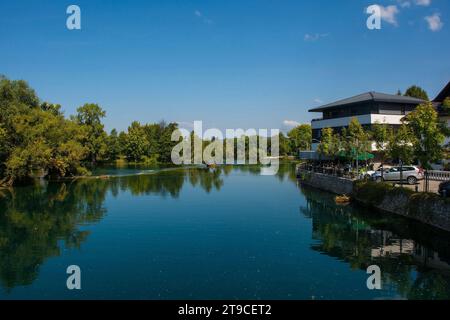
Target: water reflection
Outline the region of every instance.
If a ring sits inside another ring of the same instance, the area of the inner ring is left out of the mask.
[[[220,192],[227,182],[227,176],[234,175],[253,176],[258,180],[262,169],[257,166],[224,166],[213,170],[203,169],[182,169],[178,168],[162,169],[154,173],[130,175],[137,172],[127,168],[125,173],[118,170],[107,173],[117,173],[117,177],[80,180],[62,183],[38,183],[34,186],[2,191],[0,195],[0,286],[8,292],[18,286],[29,286],[38,278],[41,266],[50,258],[60,256],[65,248],[79,250],[81,245],[88,240],[89,232],[82,226],[99,223],[107,213],[106,198],[117,198],[127,193],[134,197],[151,195],[171,199],[180,198],[183,188],[201,190],[206,193]],[[288,205],[304,203],[301,209],[302,219],[310,219],[312,227],[312,246],[306,249],[326,255],[347,264],[354,270],[365,270],[369,265],[378,264],[383,272],[383,284],[393,293],[389,295],[412,299],[437,299],[450,297],[450,236],[431,228],[399,218],[389,217],[352,206],[342,207],[335,204],[331,195],[301,186],[301,194],[295,193],[282,201],[291,201]],[[297,182],[293,165],[282,165],[276,176],[263,181],[277,185],[276,180],[295,186]],[[243,199],[235,199],[236,211],[244,201],[247,190],[243,189]],[[206,202],[208,198],[200,198],[195,201]],[[295,234],[306,231],[293,229]]]
[[[310,246],[314,250],[345,262],[353,269],[366,270],[369,265],[377,265],[381,267],[383,284],[389,290],[407,299],[448,299],[450,295],[450,241],[447,234],[401,218],[389,217],[383,217],[378,213],[364,214],[365,210],[355,208],[351,206],[344,207],[336,205],[329,195],[302,186],[302,192],[307,196],[307,205],[301,208],[301,212],[307,217],[312,219],[313,237],[314,243]]]
[[[89,232],[80,230],[80,226],[100,221],[106,213],[104,202],[108,192],[114,197],[118,197],[121,192],[129,192],[134,196],[151,194],[166,197],[177,198],[185,183],[198,187],[209,193],[213,190],[219,191],[224,182],[222,176],[227,175],[234,169],[230,165],[212,170],[204,169],[163,169],[153,174],[119,176],[106,179],[99,178],[83,179],[71,182],[59,183],[38,182],[33,186],[4,190],[0,195],[0,286],[8,291],[17,286],[31,285],[38,276],[40,268],[46,259],[60,255],[63,248],[74,249],[79,249],[81,244],[87,239]],[[253,166],[242,166],[237,170],[254,174],[260,174],[260,168]]]
[[[106,212],[102,205],[107,188],[105,181],[82,181],[71,185],[63,184],[38,185],[31,187],[10,191],[0,201],[0,285],[8,290],[20,285],[29,285],[38,277],[39,268],[47,258],[60,255],[61,251],[58,241],[63,239],[66,248],[79,248],[81,243],[87,239],[88,232],[79,230],[79,224],[95,222],[101,219]]]

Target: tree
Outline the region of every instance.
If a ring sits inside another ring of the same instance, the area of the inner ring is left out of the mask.
[[[138,162],[146,155],[149,147],[149,143],[145,135],[144,129],[139,122],[134,121],[128,129],[128,133],[126,135],[124,149],[124,153],[128,160],[132,160]]]
[[[450,114],[450,97],[447,97],[443,102],[442,108],[444,112],[444,113],[449,114]]]
[[[64,119],[63,115],[56,115],[51,112],[45,111],[38,109],[33,109],[27,114],[17,115],[15,118],[15,132],[20,138],[21,143],[14,147],[6,162],[6,176],[10,179],[11,183],[15,180],[21,180],[34,175],[45,176],[63,177],[69,175],[82,174],[87,172],[80,163],[82,159],[86,156],[87,149],[82,146],[80,142],[84,136],[84,131],[73,121]]]
[[[312,130],[311,125],[307,124],[303,124],[298,126],[287,133],[290,140],[291,148],[290,153],[296,153],[301,150],[310,150],[312,142]]]
[[[62,115],[61,109],[61,105],[57,104],[53,104],[46,102],[45,102],[41,104],[40,107],[43,111],[47,111],[55,115]]]
[[[298,151],[301,149],[292,149],[292,144],[291,146],[292,141],[288,140],[284,134],[280,132],[279,135],[279,155],[281,156],[285,156],[296,150]],[[271,139],[268,138],[268,145],[271,145]]]
[[[5,175],[6,166],[6,162],[14,149],[20,142],[20,137],[16,132],[14,122],[16,116],[29,113],[31,109],[38,108],[39,106],[39,100],[34,90],[28,86],[26,82],[21,80],[15,81],[10,80],[0,75],[0,126],[2,134],[2,143],[0,146],[0,177]]]
[[[146,124],[144,127],[145,134],[147,139],[149,143],[149,147],[147,151],[147,156],[152,157],[156,159],[159,159],[161,151],[160,141],[160,137],[162,133],[163,129],[160,124],[154,123],[156,124]]]
[[[161,130],[161,134],[159,138],[159,161],[163,163],[171,163],[171,155],[172,149],[176,146],[178,142],[172,140],[172,133],[179,128],[177,123],[170,123],[167,125],[163,122],[160,123]]]
[[[324,156],[330,157],[336,155],[332,153],[333,151],[333,129],[331,128],[323,128],[321,132],[321,140],[319,145],[318,146],[318,153]]]
[[[340,134],[338,133],[334,133],[336,134],[333,134],[331,146],[330,151],[333,155],[338,155],[338,157],[340,153],[345,150],[345,144]]]
[[[113,129],[107,139],[107,153],[106,155],[109,160],[112,161],[116,160],[118,158],[122,151],[120,140],[116,129]]]
[[[106,154],[107,144],[106,146],[107,135],[104,130],[104,126],[102,123],[102,118],[106,117],[106,112],[102,110],[100,106],[96,104],[86,104],[77,109],[77,114],[76,118],[79,124],[85,129],[86,133],[85,139],[82,144],[88,148],[88,160],[95,164],[98,159]]]
[[[391,135],[392,135],[392,131],[390,127],[388,125],[379,123],[378,122],[373,125],[372,124],[372,129],[370,135],[381,158],[382,164],[385,162],[387,154],[387,150]]]
[[[389,141],[387,149],[387,154],[393,159],[398,159],[405,163],[411,163],[414,158],[414,140],[413,133],[409,127],[405,124],[402,124],[398,130],[393,134],[389,136]]]
[[[82,174],[86,172],[80,161],[86,155],[85,149],[80,142],[85,135],[76,122],[64,118],[59,105],[40,103],[39,99],[33,89],[24,81],[12,81],[0,76],[0,183],[11,184],[16,181],[25,179],[35,175],[44,176],[55,176],[59,177],[76,174]]]
[[[440,122],[438,114],[431,102],[427,102],[420,105],[412,112],[405,117],[405,122],[407,125],[413,136],[413,145],[414,155],[420,162],[423,167],[430,168],[431,163],[442,159],[443,151],[443,143],[447,134],[447,129],[444,123]]]
[[[357,160],[360,155],[371,151],[371,143],[369,135],[364,129],[359,122],[355,117],[350,120],[349,125],[347,129],[343,131],[343,138],[346,139],[346,150],[348,155],[353,155]]]
[[[427,92],[419,86],[413,85],[407,89],[404,95],[407,96],[416,98],[428,101],[429,99]]]

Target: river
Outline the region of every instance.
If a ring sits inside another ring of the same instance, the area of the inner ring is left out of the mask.
[[[298,185],[293,164],[283,164],[276,176],[263,176],[258,166],[226,166],[211,170],[195,168],[104,168],[96,173],[116,176],[105,179],[82,179],[71,182],[39,182],[35,185],[0,191],[0,299],[450,299],[450,234],[400,218],[387,216],[366,208],[335,205],[332,195]],[[378,265],[381,270],[382,290],[368,290],[366,282],[368,275],[365,271],[369,265]],[[66,268],[75,264],[81,268],[81,290],[68,290]]]

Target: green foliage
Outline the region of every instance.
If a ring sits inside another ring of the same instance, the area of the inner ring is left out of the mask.
[[[137,162],[141,161],[142,157],[146,155],[149,149],[149,142],[145,134],[144,128],[142,127],[140,123],[135,121],[131,125],[128,129],[128,132],[126,136],[124,148],[124,153],[128,160],[133,160],[131,161]]]
[[[157,124],[150,124],[142,125],[138,122],[133,122],[129,128],[127,133],[120,133],[118,139],[122,151],[126,158],[131,161],[138,162],[142,161],[154,163],[156,162],[165,163],[171,163],[171,153],[173,148],[178,142],[171,141],[172,134],[179,126],[175,123],[171,123],[167,125],[164,121]]]
[[[161,132],[161,134],[159,138],[159,161],[165,163],[170,163],[171,161],[171,154],[173,147],[179,142],[175,142],[171,141],[171,139],[173,131],[177,130],[179,125],[175,123],[171,123],[167,125],[163,122],[159,124]]]
[[[107,138],[107,147],[106,158],[111,161],[115,160],[119,157],[122,152],[122,147],[120,139],[116,129],[113,129],[110,133],[110,134]]]
[[[303,150],[303,151],[311,149],[312,139],[312,130],[311,125],[307,124],[302,125],[298,126],[287,133],[290,140],[290,149],[289,153],[293,154],[297,154],[299,151]]]
[[[84,133],[82,129],[70,120],[67,120],[62,116],[38,109],[33,109],[27,114],[18,115],[15,117],[14,128],[15,133],[20,139],[20,143],[12,151],[6,162],[6,175],[12,177],[19,179],[34,175],[34,173],[45,176],[63,176],[76,174],[80,166],[80,161],[86,156],[86,150],[79,141],[83,139]]]
[[[280,131],[279,138],[279,155],[281,156],[285,156],[293,153],[293,152],[301,150],[302,149],[297,149],[296,147],[292,147],[292,145],[293,141],[286,138],[286,136],[282,133]],[[295,141],[294,144],[296,143]]]
[[[376,148],[382,159],[384,161],[386,157],[389,142],[390,140],[391,142],[393,133],[392,129],[388,125],[379,123],[376,123],[372,126],[370,134],[372,140],[374,141]]]
[[[429,98],[427,92],[419,86],[413,85],[407,89],[404,95],[407,96],[420,99],[427,101],[429,100]]]
[[[414,193],[412,190],[404,188],[399,187],[395,187],[390,184],[384,183],[371,182],[363,181],[359,181],[355,183],[353,196],[368,205],[375,206],[379,205],[388,194],[399,194],[397,195],[403,194],[409,197]]]
[[[447,97],[443,102],[442,109],[443,107],[443,111],[447,114],[450,114],[450,97]]]
[[[412,112],[405,117],[405,122],[410,129],[413,137],[411,142],[415,157],[416,157],[425,168],[429,168],[431,163],[441,159],[443,154],[443,145],[447,131],[445,124],[440,121],[437,112],[430,101],[419,106]]]
[[[357,118],[353,117],[350,121],[348,128],[344,128],[342,132],[342,137],[345,141],[344,146],[345,151],[347,155],[354,155],[355,159],[359,155],[367,153],[371,151],[371,144],[369,132],[366,132],[359,122]]]
[[[104,130],[104,126],[101,119],[106,116],[106,112],[101,109],[101,107],[96,104],[86,104],[77,109],[77,114],[76,118],[80,126],[82,126],[86,133],[83,141],[82,142],[84,146],[88,148],[88,159],[94,164],[100,157],[104,156],[107,152],[107,135]]]
[[[410,127],[403,123],[398,130],[394,134],[390,135],[387,150],[388,155],[393,159],[398,159],[407,164],[412,163],[414,159],[414,136],[412,131]]]
[[[337,155],[333,153],[334,148],[333,147],[333,138],[334,134],[332,128],[323,128],[321,132],[321,141],[318,147],[318,151],[321,155],[326,156],[334,156]]]
[[[47,103],[41,103],[33,90],[23,81],[12,81],[2,77],[0,81],[0,179],[12,183],[16,180],[26,179],[32,176],[63,176],[76,174],[80,172],[85,172],[79,162],[85,157],[86,149],[80,144],[84,136],[83,130],[73,121],[65,119],[60,110],[60,106]]]

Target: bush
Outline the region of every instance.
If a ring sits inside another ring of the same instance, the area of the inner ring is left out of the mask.
[[[380,204],[383,200],[387,194],[394,195],[404,195],[410,198],[414,193],[412,190],[400,187],[395,187],[390,184],[386,183],[379,183],[371,181],[369,182],[359,181],[355,183],[354,192],[354,197],[359,200],[370,205],[375,206]]]

